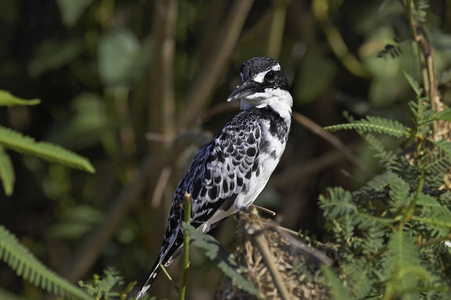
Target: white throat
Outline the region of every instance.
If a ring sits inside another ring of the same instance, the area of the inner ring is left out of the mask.
[[[277,89],[267,88],[262,92],[258,93],[254,93],[241,98],[240,105],[243,110],[253,107],[261,108],[269,106],[282,117],[288,122],[291,120],[291,117],[293,101],[291,94],[287,91],[281,89]]]

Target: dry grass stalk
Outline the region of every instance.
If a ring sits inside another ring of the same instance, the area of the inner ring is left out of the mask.
[[[318,261],[314,259],[288,240],[285,234],[275,226],[273,221],[259,217],[256,209],[252,209],[249,213],[245,212],[240,213],[238,225],[238,243],[235,254],[238,263],[242,268],[239,272],[257,286],[263,299],[279,300],[290,299],[328,299],[328,292],[326,287],[316,280],[320,267]],[[215,299],[220,300],[231,299],[236,300],[243,299],[257,299],[239,289],[231,280],[227,279],[216,293]],[[270,264],[261,253],[267,250],[271,260]],[[283,283],[283,288],[276,288],[279,283]],[[261,251],[262,245],[265,250]],[[323,260],[319,255],[318,259]],[[317,252],[313,249],[312,253]]]

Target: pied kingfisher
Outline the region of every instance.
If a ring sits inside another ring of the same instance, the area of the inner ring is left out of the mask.
[[[183,238],[183,204],[185,200],[185,192],[191,193],[192,200],[191,225],[205,233],[219,224],[222,220],[240,210],[244,210],[251,205],[263,189],[277,165],[285,148],[291,123],[292,96],[290,95],[288,82],[278,62],[268,57],[256,57],[244,62],[240,71],[242,82],[232,93],[226,101],[240,100],[241,108],[237,115],[230,120],[212,141],[200,148],[187,171],[182,178],[175,192],[168,220],[168,224],[159,256],[152,268],[149,276],[136,298],[141,299],[150,288],[160,270],[160,265],[168,266],[182,252]]]

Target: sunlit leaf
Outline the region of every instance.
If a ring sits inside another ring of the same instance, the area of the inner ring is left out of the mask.
[[[36,105],[40,103],[40,99],[32,99],[28,100],[22,99],[13,95],[9,92],[4,90],[0,90],[0,106],[6,106],[10,107],[18,105]]]
[[[94,168],[89,161],[89,160],[77,154],[56,145],[44,142],[37,142],[32,138],[28,136],[25,136],[18,132],[8,128],[0,127],[0,144],[5,148],[11,149],[17,152],[37,157],[49,161],[49,162],[61,164],[69,167],[83,170],[92,173],[96,172]]]
[[[15,179],[15,175],[13,166],[11,160],[9,156],[4,150],[4,149],[1,145],[0,148],[0,178],[2,182],[5,193],[8,196],[12,195]]]

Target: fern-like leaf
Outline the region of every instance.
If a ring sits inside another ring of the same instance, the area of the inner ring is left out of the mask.
[[[56,163],[70,167],[80,169],[92,173],[96,172],[94,168],[88,160],[70,151],[58,146],[44,142],[36,142],[32,137],[25,136],[18,132],[8,128],[0,127],[0,145],[5,148],[13,150],[20,153],[37,157],[53,163]]]
[[[405,71],[403,73],[407,80],[409,84],[412,88],[417,96],[418,97],[420,97],[423,92],[423,90],[418,82],[411,76]]]
[[[367,116],[367,118],[354,122],[356,123],[334,125],[325,127],[324,129],[333,132],[340,130],[356,130],[364,132],[369,132],[385,134],[396,137],[400,138],[405,136],[407,131],[407,127],[397,121],[384,118],[371,116]]]
[[[417,6],[417,8],[415,14],[417,21],[424,23],[426,22],[427,12],[427,11],[429,8],[430,7],[429,0],[419,0]]]
[[[48,292],[54,293],[67,299],[73,299],[92,300],[92,298],[80,289],[46,267],[39,261],[23,246],[19,243],[16,237],[7,230],[4,226],[0,226],[0,259],[6,263],[15,271],[17,275],[28,281],[32,284]]]
[[[390,188],[390,192],[389,194],[392,201],[390,210],[394,212],[407,207],[410,201],[410,186],[403,180],[399,177],[393,174],[394,176],[393,180],[389,183]]]
[[[9,196],[12,194],[15,180],[15,176],[13,166],[11,160],[9,156],[4,150],[4,149],[0,144],[0,178],[2,182],[4,191],[7,196]]]
[[[9,92],[4,90],[0,90],[0,106],[5,106],[10,107],[18,105],[36,105],[40,103],[40,100],[38,99],[25,100],[17,97],[13,95]]]
[[[436,120],[444,120],[450,122],[451,122],[451,108],[448,108],[444,110],[439,112],[433,116],[433,119]]]
[[[375,152],[376,150],[376,157],[381,159],[381,163],[386,166],[389,167],[394,161],[396,157],[396,155],[393,151],[389,151],[385,149],[385,148],[379,139],[378,139],[372,134],[361,134],[362,137]]]
[[[379,51],[378,50],[377,56],[378,58],[382,58],[386,59],[389,55],[392,59],[394,59],[400,56],[403,52],[403,48],[398,45],[394,45],[389,43],[390,44],[386,44],[383,50]]]
[[[445,203],[439,202],[436,198],[429,195],[421,194],[420,193],[417,203],[420,209],[417,213],[418,216],[414,216],[420,223],[425,224],[430,231],[432,236],[443,236],[448,234],[450,230],[449,221],[451,219],[451,204],[448,204],[450,207],[446,206]],[[432,220],[436,220],[433,223],[425,221]],[[446,225],[448,222],[448,226]]]
[[[322,265],[322,271],[327,282],[330,288],[332,296],[334,296],[331,298],[338,300],[343,300],[356,299],[352,297],[351,297],[348,292],[347,290],[334,272],[329,268],[325,265]]]
[[[420,282],[425,285],[430,285],[434,280],[433,276],[424,268],[418,263],[421,261],[419,248],[406,233],[405,234],[401,228],[394,231],[394,232],[391,236],[385,256],[385,266],[390,277],[387,286],[386,294],[397,295],[397,296],[406,295],[414,291]],[[392,296],[391,298],[397,298]]]
[[[326,189],[327,195],[320,195],[319,199],[320,203],[320,206],[324,212],[324,215],[326,215],[330,218],[334,219],[348,214],[357,211],[357,208],[355,204],[352,200],[352,194],[340,187]]]
[[[358,299],[365,299],[371,289],[374,280],[371,275],[372,266],[371,266],[360,259],[356,259],[354,263],[344,266],[346,275],[347,273],[348,275],[347,281],[349,285],[351,293]]]

